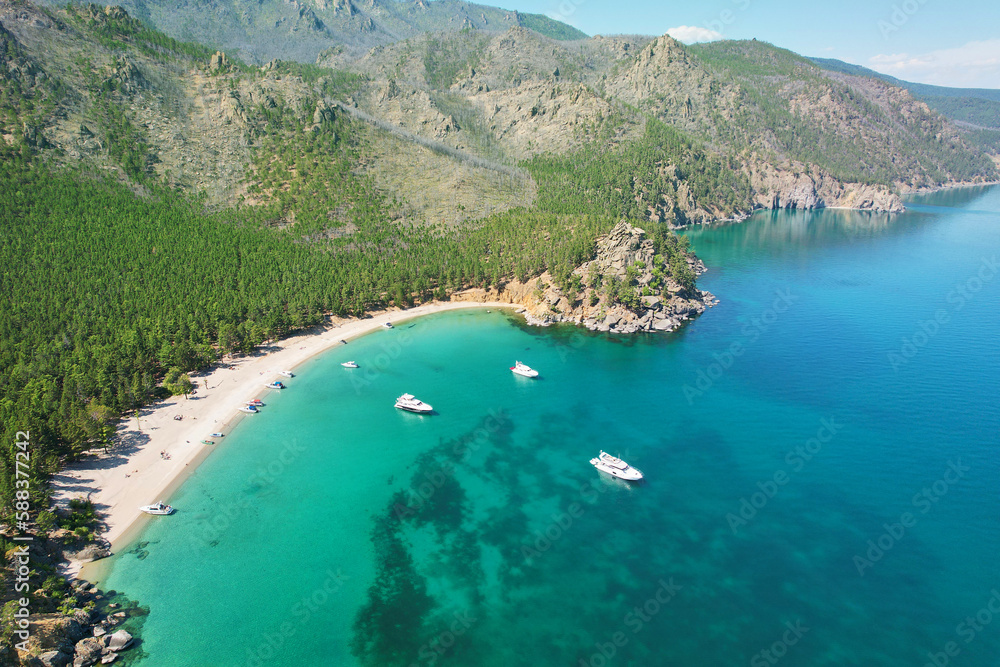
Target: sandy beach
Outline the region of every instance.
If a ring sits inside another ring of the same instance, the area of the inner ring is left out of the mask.
[[[72,498],[89,497],[101,514],[106,528],[102,536],[110,542],[113,550],[126,544],[143,524],[140,519],[148,517],[137,508],[167,498],[212,450],[212,446],[201,443],[213,432],[226,433],[237,419],[256,417],[238,412],[238,408],[253,398],[269,393],[264,384],[279,377],[278,372],[285,370],[294,371],[297,365],[330,348],[379,328],[386,322],[398,322],[430,314],[465,308],[519,308],[505,303],[444,302],[424,305],[412,309],[381,311],[367,318],[334,321],[321,328],[276,342],[251,355],[228,359],[205,372],[189,374],[198,389],[190,398],[178,396],[144,407],[138,418],[131,416],[119,422],[114,447],[106,454],[102,450],[66,467],[52,478],[53,501],[63,506]],[[70,573],[79,572],[79,563],[70,566]]]

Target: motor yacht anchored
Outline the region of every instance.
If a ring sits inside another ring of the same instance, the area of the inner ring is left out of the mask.
[[[428,413],[433,410],[432,406],[416,398],[410,394],[404,394],[396,399],[395,407],[402,410],[417,413]]]
[[[534,378],[539,375],[538,371],[533,369],[519,361],[515,361],[515,366],[509,368],[515,374],[530,378]]]
[[[599,456],[591,459],[590,463],[599,470],[620,479],[628,481],[638,481],[643,479],[643,475],[641,471],[631,466],[619,458],[606,453],[602,450]]]

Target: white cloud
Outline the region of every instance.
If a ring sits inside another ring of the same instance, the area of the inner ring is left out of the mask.
[[[873,69],[908,81],[956,87],[1000,88],[1000,38],[982,41],[974,41],[956,48],[936,50],[921,54],[898,53],[876,55],[869,60]]]
[[[683,25],[667,29],[666,34],[673,38],[686,44],[691,44],[697,42],[706,42],[724,39],[724,35],[716,31],[700,27]]]

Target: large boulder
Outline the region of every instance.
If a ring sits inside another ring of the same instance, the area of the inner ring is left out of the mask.
[[[44,667],[64,667],[70,663],[72,659],[69,655],[61,651],[54,651],[56,650],[44,652],[37,657]]]
[[[104,546],[97,544],[90,544],[75,553],[66,554],[73,561],[81,563],[86,563],[105,558],[111,555],[110,550]]]
[[[657,309],[661,301],[660,297],[647,295],[648,296],[642,296],[641,300],[644,306],[649,309]]]
[[[104,647],[98,639],[92,637],[84,639],[76,644],[75,649],[75,658],[73,662],[73,667],[89,667],[100,660]]]
[[[132,635],[122,628],[111,635],[110,641],[108,645],[109,649],[116,652],[124,650],[130,646],[133,640]]]

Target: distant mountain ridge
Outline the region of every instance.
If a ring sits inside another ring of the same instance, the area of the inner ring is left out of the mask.
[[[982,127],[1000,129],[1000,89],[964,88],[957,88],[910,82],[863,67],[835,59],[817,58],[809,58],[812,62],[827,70],[855,76],[877,78],[908,90],[916,97],[943,115],[954,120]]]
[[[588,36],[577,29],[540,14],[528,14],[455,0],[262,0],[248,4],[237,0],[216,0],[210,3],[184,0],[122,0],[115,2],[134,16],[176,38],[226,50],[246,61],[260,64],[275,58],[313,63],[320,52],[331,49],[357,56],[374,47],[391,43],[430,31],[486,30],[497,32],[521,25],[556,39],[582,39]],[[56,0],[49,5],[62,6],[63,2]]]

